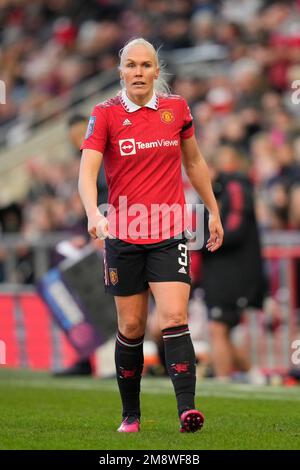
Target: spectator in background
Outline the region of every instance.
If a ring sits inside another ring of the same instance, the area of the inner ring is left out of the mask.
[[[69,117],[67,122],[68,130],[68,136],[69,140],[73,147],[76,154],[80,157],[81,155],[80,148],[83,138],[85,134],[88,120],[85,115],[79,114],[74,114]]]
[[[264,294],[264,283],[261,257],[251,184],[247,176],[243,172],[244,163],[239,153],[234,148],[226,146],[218,150],[216,161],[216,178],[214,184],[214,188],[220,209],[221,216],[224,227],[224,245],[213,258],[203,249],[203,287],[209,314],[212,352],[212,359],[216,376],[220,378],[229,378],[234,369],[245,371],[250,370],[250,363],[245,354],[236,348],[232,341],[231,335],[232,329],[241,322],[244,310],[249,306],[261,308]]]
[[[0,208],[0,236],[7,234],[17,234],[20,230],[22,223],[22,207],[16,203],[12,203],[7,205]],[[5,247],[0,247],[0,283],[5,280],[5,274],[6,251]],[[22,255],[19,252],[17,255],[18,263]]]

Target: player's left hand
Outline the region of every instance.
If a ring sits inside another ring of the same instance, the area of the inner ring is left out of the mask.
[[[208,225],[210,234],[210,237],[207,242],[206,247],[208,251],[213,252],[220,248],[223,242],[224,233],[221,221],[219,215],[210,214],[209,217]]]

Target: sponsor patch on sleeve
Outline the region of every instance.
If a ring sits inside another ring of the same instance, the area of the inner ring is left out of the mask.
[[[96,120],[96,116],[91,116],[89,120],[89,121],[85,137],[85,139],[87,139],[93,134]]]

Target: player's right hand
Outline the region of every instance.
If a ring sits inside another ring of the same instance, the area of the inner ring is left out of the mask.
[[[111,234],[110,236],[109,231],[108,225],[109,227],[108,219],[104,216],[97,210],[94,214],[89,216],[88,219],[88,231],[91,237],[94,239],[99,238],[97,239],[103,240],[106,238],[111,238]]]

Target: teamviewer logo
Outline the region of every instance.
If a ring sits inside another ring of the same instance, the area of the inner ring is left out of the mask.
[[[136,150],[135,139],[126,139],[124,140],[119,140],[120,152],[120,153],[122,156],[126,156],[136,154]]]

